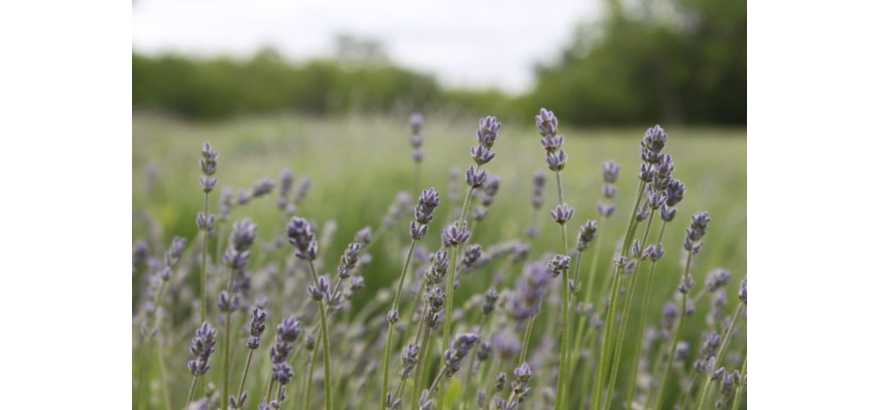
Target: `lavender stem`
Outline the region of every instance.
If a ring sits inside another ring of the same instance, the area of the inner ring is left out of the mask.
[[[606,362],[610,353],[611,342],[611,338],[613,331],[613,321],[616,308],[617,297],[619,293],[620,277],[623,270],[623,266],[618,266],[615,270],[614,276],[612,281],[611,300],[606,314],[605,329],[597,376],[595,380],[593,394],[593,401],[590,408],[597,409],[600,407],[603,396],[604,388]],[[630,248],[637,224],[636,217],[645,189],[646,183],[641,181],[638,190],[638,195],[633,207],[622,250],[623,254]]]

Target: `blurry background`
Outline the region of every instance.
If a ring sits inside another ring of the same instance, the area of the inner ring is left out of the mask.
[[[547,106],[568,125],[697,124],[746,125],[746,4],[745,0],[515,1],[470,2],[458,0],[440,2],[370,1],[282,2],[135,0],[132,7],[132,100],[134,111],[159,111],[190,119],[218,119],[235,115],[289,112],[313,115],[364,113],[402,114],[414,110],[466,115],[496,115],[504,122],[530,122],[538,107]]]
[[[622,165],[620,208],[630,210],[639,162],[639,140],[647,127],[660,123],[671,135],[667,149],[676,159],[676,174],[690,189],[672,229],[683,234],[690,214],[708,210],[723,237],[702,256],[743,276],[745,272],[746,166],[746,4],[744,0],[520,1],[467,3],[463,0],[442,2],[372,1],[283,2],[135,0],[132,7],[133,175],[133,240],[147,239],[155,250],[165,247],[173,235],[195,238],[194,217],[204,206],[198,183],[201,142],[210,141],[219,152],[218,187],[210,198],[211,212],[217,212],[222,187],[245,193],[262,177],[278,181],[282,169],[291,169],[300,182],[305,175],[315,182],[297,214],[323,223],[332,220],[339,225],[332,247],[341,251],[358,229],[381,224],[382,215],[400,190],[415,195],[408,122],[410,112],[425,113],[425,155],[418,190],[433,186],[446,198],[465,188],[449,186],[449,168],[467,169],[478,118],[493,114],[504,124],[495,161],[486,169],[504,180],[496,205],[487,220],[495,226],[474,239],[484,244],[525,237],[533,172],[548,171],[533,118],[542,106],[556,112],[570,158],[564,177],[566,201],[577,209],[577,226],[597,217],[595,206],[601,195],[601,162],[613,159]],[[235,210],[230,219],[250,218],[260,225],[263,240],[269,241],[285,220],[270,197]],[[391,282],[400,262],[393,244],[386,255],[376,255],[380,285]],[[543,229],[533,256],[557,246],[553,230]],[[627,214],[609,221],[613,237],[625,228]],[[462,205],[443,201],[441,213]],[[405,244],[407,231],[402,225],[398,233]],[[548,195],[544,215],[554,202]]]
[[[649,310],[636,313],[657,320],[665,302],[674,295],[681,271],[681,242],[692,214],[707,210],[712,218],[704,248],[691,271],[700,285],[714,267],[730,269],[734,284],[746,276],[746,8],[745,0],[509,1],[478,2],[332,1],[327,2],[134,0],[132,7],[132,235],[158,256],[176,234],[188,239],[191,245],[170,296],[176,323],[180,325],[198,288],[199,259],[196,214],[205,207],[198,162],[203,141],[209,141],[219,153],[216,188],[208,200],[210,213],[220,213],[221,192],[227,190],[240,199],[214,241],[209,241],[209,255],[219,255],[233,222],[247,217],[260,226],[251,269],[257,282],[277,278],[276,250],[289,258],[292,252],[283,235],[291,214],[277,207],[278,192],[248,200],[257,182],[267,177],[277,184],[283,169],[293,170],[296,187],[311,186],[294,213],[318,223],[329,270],[358,230],[370,226],[377,231],[396,196],[433,187],[442,195],[437,215],[421,244],[428,251],[439,249],[441,228],[453,220],[466,188],[461,174],[472,162],[467,150],[474,144],[478,118],[494,114],[504,124],[494,149],[498,156],[483,168],[503,181],[494,203],[470,240],[486,249],[510,240],[525,241],[532,216],[532,177],[539,169],[549,176],[544,205],[535,215],[540,231],[532,243],[531,261],[559,251],[559,239],[548,213],[556,203],[554,183],[533,121],[541,106],[556,112],[569,160],[562,175],[566,202],[576,209],[569,236],[589,219],[598,219],[596,203],[602,199],[601,162],[612,159],[622,165],[616,215],[599,225],[600,244],[594,245],[597,272],[607,278],[617,241],[623,237],[638,184],[639,141],[647,128],[659,123],[670,133],[666,151],[676,159],[675,176],[688,186],[687,193],[664,239],[668,257],[659,263]],[[397,224],[371,249],[372,261],[364,273],[367,288],[351,300],[356,312],[394,283],[404,260],[412,207],[407,207]],[[493,274],[502,275],[504,286],[512,286],[519,273],[497,261],[462,282],[463,295],[481,295]],[[424,112],[424,158],[416,181],[408,121],[411,112]],[[142,276],[133,278],[134,309],[148,284]],[[180,326],[182,342],[191,336],[191,326]],[[692,329],[685,340],[699,340],[698,329]],[[698,311],[707,312],[710,301],[704,300]],[[178,402],[185,392],[171,392]],[[450,169],[459,169],[451,184]]]

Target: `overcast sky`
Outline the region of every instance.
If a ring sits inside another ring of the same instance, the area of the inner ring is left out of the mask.
[[[596,18],[599,11],[599,0],[488,1],[478,2],[459,0],[433,1],[369,0],[295,1],[192,0],[135,0],[132,9],[132,43],[134,51],[149,54],[170,51],[203,55],[223,55],[249,56],[264,46],[272,46],[289,59],[301,61],[310,57],[331,55],[334,35],[342,33],[380,40],[393,61],[416,70],[433,73],[447,86],[496,87],[513,92],[526,91],[532,84],[532,65],[538,61],[555,61],[564,45],[568,44],[577,21]]]

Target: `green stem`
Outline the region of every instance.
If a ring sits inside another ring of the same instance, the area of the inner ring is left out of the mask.
[[[733,333],[733,330],[737,320],[743,309],[744,304],[740,303],[736,311],[726,332],[721,345],[717,353],[716,358],[715,367],[721,363],[723,359],[725,351],[728,346]],[[709,369],[708,373],[707,380],[699,397],[697,410],[701,410],[704,406],[708,397],[708,391],[711,384],[711,374],[715,371],[714,367],[713,369]]]
[[[423,362],[425,355],[425,350],[427,350],[428,338],[430,331],[424,324],[427,320],[429,312],[426,306],[422,320],[420,322],[419,329],[417,333],[417,342],[419,347],[418,360],[416,364],[416,371],[414,379],[414,385],[413,410],[419,410],[418,398],[421,393],[422,375],[426,366]]]
[[[457,259],[459,249],[465,244],[461,243],[454,246],[447,279],[445,313],[443,339],[443,348],[447,348],[449,344],[453,315],[454,299],[454,285]],[[463,228],[464,219],[468,213],[472,195],[474,190],[474,186],[470,186],[465,196],[465,202],[457,224],[457,228],[460,233]],[[440,394],[438,397],[438,408],[442,410],[445,388],[445,378],[440,384]],[[479,171],[480,166],[478,165],[475,171]]]
[[[232,344],[231,335],[231,320],[232,312],[226,312],[226,324],[225,328],[224,351],[224,374],[223,395],[220,397],[224,400],[228,399],[229,376],[231,372],[230,365],[230,345]]]
[[[471,388],[470,380],[473,372],[475,358],[477,357],[476,352],[472,352],[470,355],[469,365],[466,368],[465,382],[464,384],[465,388],[464,397],[469,398],[469,395]],[[486,315],[481,315],[480,322],[477,329],[477,335],[480,335],[485,321]],[[460,409],[464,409],[464,400],[461,404]]]
[[[589,277],[586,292],[583,299],[585,306],[592,300],[592,291],[598,260],[597,254],[599,253],[602,235],[599,235],[595,241],[593,258],[591,262],[591,267],[588,276]],[[587,331],[586,326],[590,318],[585,315],[581,315],[578,320],[578,324],[575,333],[575,342],[572,346],[572,350],[580,349],[583,337]],[[580,354],[577,354],[570,364],[570,371],[574,371],[580,360]],[[578,253],[578,259],[576,267],[576,275],[579,275],[582,252]],[[586,383],[587,377],[583,377],[585,383],[582,391],[586,392],[589,385]],[[599,304],[593,303],[594,310]],[[585,394],[582,396],[586,398]]]
[[[239,389],[236,399],[240,398],[243,392],[249,369],[251,362],[252,357],[254,350],[249,348],[249,352],[247,357],[246,362]]]
[[[616,305],[619,292],[620,278],[624,266],[618,266],[615,270],[614,276],[612,281],[611,296],[611,300],[606,314],[605,329],[597,376],[594,383],[593,400],[591,409],[598,409],[601,404],[603,396],[606,364],[610,353],[611,343],[611,338],[613,333]],[[637,223],[636,216],[643,196],[646,183],[642,181],[639,186],[637,198],[633,207],[627,231],[621,251],[624,256],[631,245]]]
[[[431,343],[430,337],[431,329],[426,328],[425,332],[423,335],[424,347],[424,351],[417,370],[419,373],[419,377],[418,384],[419,388],[416,392],[416,398],[415,402],[417,403],[422,391],[421,386],[426,386],[430,373],[429,374],[430,368],[429,363],[421,361],[432,356],[434,347],[436,343]]]
[[[687,316],[686,312],[687,308],[687,293],[684,293],[679,314],[679,322],[672,341],[669,355],[661,382],[656,403],[658,409],[663,404],[662,400],[665,387],[672,365],[674,361],[678,342],[685,317]],[[693,253],[689,251],[685,271],[685,279],[686,281],[689,274],[690,263]]]
[[[532,331],[535,318],[535,315],[529,318],[523,338],[522,347],[519,362],[521,366],[526,360],[529,343],[531,336]]]
[[[233,342],[231,334],[232,325],[231,324],[232,311],[227,311],[225,321],[224,358],[224,381],[221,399],[225,401],[228,399],[229,389],[229,381],[231,372],[230,363],[230,353]],[[232,288],[234,277],[234,269],[230,266],[230,275],[227,284],[227,290],[228,302],[231,306],[233,298],[232,292]]]
[[[741,379],[740,383],[737,384],[732,407],[733,410],[738,410],[740,397],[741,397],[743,388],[743,380]],[[742,369],[740,374],[743,379],[746,375],[747,365],[747,357],[744,357]]]
[[[270,382],[267,388],[266,396],[265,399],[265,403],[269,405],[270,399],[273,391],[275,379],[274,378],[270,378]]]
[[[620,325],[617,331],[616,341],[616,345],[613,358],[613,362],[610,377],[608,383],[608,399],[605,403],[605,409],[610,409],[611,405],[611,398],[615,386],[620,363],[627,324],[635,293],[635,287],[639,276],[638,274],[641,262],[641,255],[633,255],[636,261],[626,292],[623,312]],[[655,212],[652,210],[650,214],[642,240],[641,244],[644,247],[650,232]],[[640,343],[635,347],[640,349]]]
[[[638,333],[635,345],[636,352],[633,357],[635,358],[630,374],[630,379],[625,402],[626,410],[630,410],[635,392],[636,380],[638,376],[639,360],[641,356],[641,352],[645,328],[647,324],[647,315],[650,296],[653,285],[654,274],[656,266],[656,261],[652,261],[650,270],[648,276],[648,282],[644,292],[641,310],[641,322],[638,328]],[[666,223],[664,220],[655,245],[659,247],[662,243],[662,239],[665,231]]]
[[[560,354],[560,361],[559,378],[557,384],[555,409],[558,410],[565,408],[566,398],[567,375],[569,368],[569,336],[571,324],[571,305],[570,301],[571,295],[571,290],[569,284],[569,273],[570,269],[564,269],[562,289],[563,295],[563,327]],[[560,224],[560,234],[562,245],[562,255],[567,255],[568,251],[566,223]],[[561,179],[559,171],[556,171],[556,176],[558,191],[558,198],[561,205],[563,198]]]
[[[419,185],[420,173],[420,163],[416,161],[414,169],[413,188],[413,198],[418,198],[419,194],[419,190],[418,189]]]
[[[163,396],[163,400],[166,408],[171,408],[171,402],[170,400],[167,382],[167,370],[165,362],[164,353],[164,349],[161,340],[157,340],[157,347],[158,357],[160,372],[162,390]]]
[[[313,350],[309,357],[309,362],[307,382],[306,387],[305,404],[306,408],[311,408],[311,389],[313,377],[314,369],[314,364],[316,360],[316,350]],[[323,337],[323,335],[319,334],[319,338]]]
[[[188,409],[191,402],[194,395],[198,379],[198,376],[194,376],[191,385],[189,392],[188,397],[186,404],[183,409]]]
[[[201,289],[200,320],[201,324],[206,321],[207,313],[207,295],[206,290],[207,274],[208,230],[203,231],[202,256]],[[205,193],[204,206],[204,213],[206,220],[209,216],[208,211],[208,193]]]
[[[326,314],[324,307],[323,300],[319,300],[318,305],[322,329],[322,334],[323,358],[325,378],[324,382],[325,388],[325,409],[329,410],[333,409],[332,402],[332,378],[330,358],[329,337],[329,333]],[[309,266],[315,286],[318,286],[318,276],[313,261],[309,261]]]
[[[388,379],[394,330],[394,324],[389,321],[388,328],[388,336],[386,340],[385,352],[383,366],[383,381],[381,399],[383,402],[382,408],[385,408],[385,402],[388,391]],[[403,268],[401,272],[392,306],[392,311],[398,311],[399,302],[407,272],[416,243],[416,239],[412,239]]]

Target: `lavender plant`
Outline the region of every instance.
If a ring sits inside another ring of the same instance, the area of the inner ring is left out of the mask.
[[[444,183],[449,165],[425,163],[423,116],[410,116],[410,143],[415,164],[413,174],[391,175],[392,170],[361,169],[363,175],[378,172],[380,186],[347,186],[337,192],[320,173],[313,180],[286,168],[274,179],[229,172],[234,188],[223,188],[213,215],[207,197],[216,185],[217,151],[205,142],[201,156],[202,184],[196,237],[175,237],[162,255],[161,227],[152,228],[145,240],[135,237],[133,249],[133,409],[186,407],[190,408],[329,409],[409,408],[413,409],[632,408],[743,408],[746,394],[746,281],[733,288],[746,275],[730,266],[702,268],[702,260],[720,261],[713,239],[710,258],[695,258],[702,251],[710,217],[702,212],[685,221],[675,217],[687,191],[688,203],[713,210],[713,218],[725,224],[726,215],[683,180],[693,181],[692,161],[666,153],[666,146],[678,142],[658,126],[648,129],[632,157],[642,163],[628,173],[638,179],[636,192],[617,187],[624,167],[610,160],[582,175],[590,157],[576,137],[566,143],[554,113],[542,108],[535,118],[544,158],[514,139],[502,148],[522,152],[514,165],[496,162],[498,174],[489,174],[483,167],[494,159],[501,124],[493,116],[480,119],[468,169],[449,172],[448,210],[437,214],[441,195],[431,187],[414,197],[407,184]],[[546,171],[521,173],[541,160],[556,178],[556,202],[543,211]],[[680,265],[666,257],[668,235],[687,223]],[[559,239],[548,242],[539,233],[542,211],[558,225]],[[615,219],[618,196],[635,200],[628,221]],[[499,192],[503,179],[504,193],[527,190],[531,204],[508,203]],[[265,343],[267,323],[276,318],[275,338]],[[439,218],[443,228],[429,236],[427,227]],[[568,227],[577,222],[576,240],[569,244]],[[262,207],[258,198],[275,197],[275,204]],[[561,174],[566,169],[569,197],[565,197]],[[414,216],[407,227],[398,224],[409,211]],[[346,170],[322,163],[338,177]],[[229,156],[248,154],[221,146]],[[385,213],[372,205],[392,202]],[[333,201],[334,195],[345,195],[347,202]],[[308,169],[316,162],[293,163]],[[674,285],[671,271],[682,272]]]

